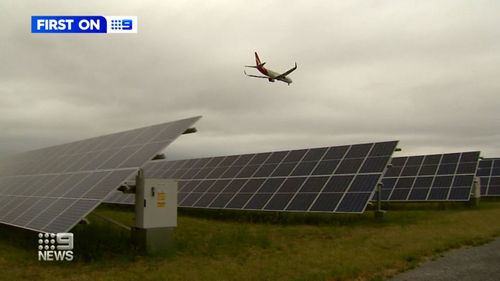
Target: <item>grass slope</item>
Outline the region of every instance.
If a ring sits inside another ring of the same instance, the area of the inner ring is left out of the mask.
[[[420,210],[390,210],[383,222],[375,222],[372,213],[356,216],[285,214],[241,216],[229,213],[233,220],[229,220],[227,215],[192,213],[180,215],[176,235],[176,251],[160,257],[141,256],[130,246],[128,233],[91,215],[92,225],[78,226],[74,229],[77,260],[72,262],[41,262],[37,261],[36,234],[3,227],[0,232],[0,280],[189,280],[381,280],[396,273],[413,267],[428,257],[434,257],[451,248],[484,243],[500,235],[500,202],[483,202],[478,210],[462,206],[449,209],[436,208],[424,209],[429,206],[422,205]],[[108,216],[129,225],[133,224],[133,212],[127,209],[104,207],[97,210],[99,214]]]

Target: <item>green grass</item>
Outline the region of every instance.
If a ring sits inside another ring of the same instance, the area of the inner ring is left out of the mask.
[[[482,202],[480,208],[471,208],[464,205],[430,205],[422,204],[401,210],[391,209],[382,222],[376,222],[371,211],[362,215],[298,214],[204,211],[182,211],[179,216],[175,250],[166,255],[153,257],[142,255],[131,246],[128,233],[92,215],[90,225],[80,225],[75,228],[75,253],[77,260],[70,262],[38,262],[36,250],[36,234],[6,227],[0,228],[0,280],[169,280],[381,280],[398,272],[415,267],[425,259],[435,257],[450,249],[468,245],[477,245],[487,242],[500,235],[500,201]],[[97,212],[129,225],[133,225],[133,213],[130,208],[100,207]]]

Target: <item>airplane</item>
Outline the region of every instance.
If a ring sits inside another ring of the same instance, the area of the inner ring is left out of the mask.
[[[281,74],[266,68],[263,66],[267,63],[265,62],[261,62],[257,52],[255,52],[256,65],[254,66],[250,66],[246,65],[245,67],[255,68],[261,73],[266,76],[264,76],[247,74],[244,70],[245,75],[251,77],[268,79],[269,82],[275,82],[275,80],[278,80],[287,83],[289,86],[292,82],[292,78],[286,77],[295,70],[297,69],[297,63],[295,63],[295,66],[287,71]]]

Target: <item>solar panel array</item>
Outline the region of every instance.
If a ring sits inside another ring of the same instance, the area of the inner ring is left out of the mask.
[[[359,213],[363,212],[397,145],[397,140],[388,142],[373,143],[284,151],[172,161],[152,161],[144,167],[146,177],[179,179],[179,191],[178,198],[180,207],[199,208],[286,211],[332,212]],[[116,193],[107,198],[106,202],[133,204],[133,196]]]
[[[392,159],[391,166],[384,175],[382,182],[383,184],[381,196],[383,201],[465,201],[469,200],[472,187],[479,159],[479,152],[470,152],[428,155],[405,157],[397,157]]]
[[[485,158],[479,162],[479,167],[476,176],[480,177],[481,191],[481,196],[500,196],[500,158]]]
[[[22,153],[5,159],[0,160],[0,223],[42,232],[64,232],[69,230],[100,203],[111,191],[115,189],[155,155],[161,151],[201,117],[186,119],[94,138]]]

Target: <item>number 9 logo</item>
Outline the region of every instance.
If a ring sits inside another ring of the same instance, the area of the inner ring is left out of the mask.
[[[73,244],[74,240],[73,233],[57,233],[56,236],[57,246],[57,250],[73,250],[74,242]]]

